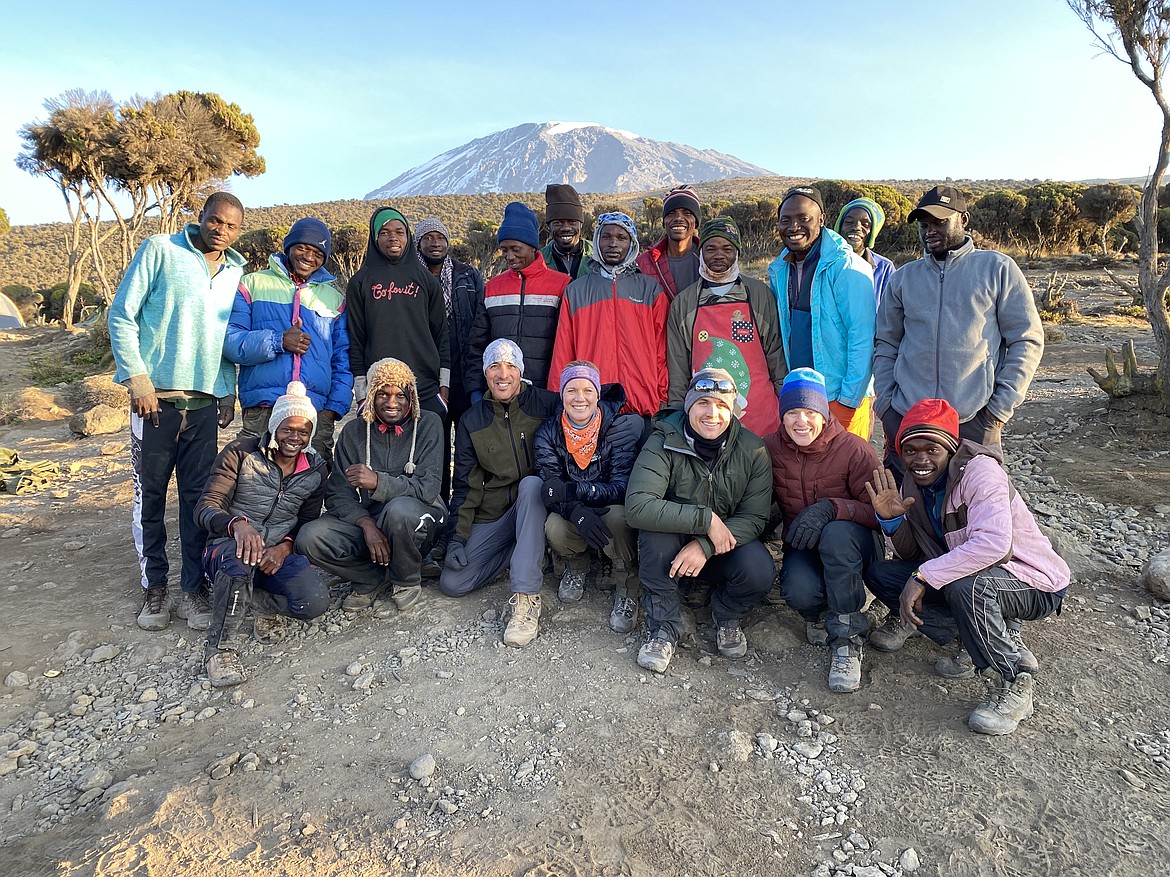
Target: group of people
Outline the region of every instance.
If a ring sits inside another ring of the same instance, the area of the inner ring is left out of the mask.
[[[989,694],[968,719],[976,732],[1008,734],[1031,713],[1035,657],[1022,642],[1022,623],[1058,612],[1071,577],[1002,468],[1001,428],[1023,400],[1042,354],[1043,332],[1028,285],[1010,257],[973,246],[963,194],[945,185],[926,192],[909,218],[919,226],[924,256],[899,268],[872,249],[885,218],[880,205],[862,197],[844,206],[830,230],[819,190],[808,184],[785,193],[776,216],[782,250],[762,281],[740,274],[741,234],[732,218],[704,218],[695,189],[681,185],[663,198],[663,238],[642,253],[631,216],[604,212],[585,241],[583,204],[571,185],[547,187],[544,247],[536,214],[521,202],[508,203],[496,236],[505,269],[486,283],[476,269],[451,257],[449,231],[434,217],[415,225],[391,205],[373,210],[365,261],[340,293],[329,270],[331,232],[315,217],[296,221],[266,269],[249,274],[232,246],[243,226],[243,205],[228,192],[210,195],[196,221],[176,234],[148,237],[129,266],[108,313],[117,375],[131,395],[135,540],[143,590],[138,626],[161,631],[175,614],[206,634],[204,665],[213,686],[235,685],[247,678],[238,650],[249,614],[256,640],[279,639],[285,618],[309,620],[329,608],[329,591],[314,566],[350,583],[342,610],[407,611],[418,602],[427,574],[448,597],[467,595],[508,570],[510,590],[503,641],[520,648],[537,637],[549,552],[564,562],[557,597],[575,603],[606,562],[616,580],[609,626],[623,635],[646,623],[638,665],[665,673],[684,629],[683,603],[710,608],[718,652],[735,660],[749,651],[740,619],[772,593],[778,573],[764,540],[770,533],[783,543],[778,595],[805,620],[808,641],[828,647],[828,688],[845,693],[861,686],[863,645],[892,652],[921,632],[942,646],[958,638],[962,650],[935,665],[946,676],[985,675]],[[182,562],[178,603],[169,595],[164,512],[171,475],[177,479]],[[242,430],[217,456],[217,435],[233,418],[238,392]],[[890,610],[883,626],[868,630],[867,589]],[[868,443],[875,415],[887,437],[884,463]]]

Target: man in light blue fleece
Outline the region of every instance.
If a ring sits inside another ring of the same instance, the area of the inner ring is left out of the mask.
[[[201,566],[207,536],[195,523],[194,510],[217,452],[217,427],[226,427],[234,415],[235,368],[222,355],[226,330],[245,259],[231,247],[242,231],[243,205],[230,193],[216,192],[207,199],[197,221],[174,235],[158,234],[141,243],[108,310],[108,324],[116,369],[114,379],[128,386],[131,398],[132,459],[135,489],[132,529],[140,564],[143,600],[137,623],[146,631],[166,628],[174,604],[168,593],[165,515],[167,491],[173,473],[177,481],[182,565],[180,582],[183,595],[175,611],[194,629],[206,629],[212,612]]]
[[[1031,290],[1021,270],[1011,258],[999,252],[976,249],[967,231],[969,213],[963,193],[950,186],[936,186],[924,194],[907,220],[918,223],[925,255],[897,269],[885,292],[877,320],[874,359],[876,406],[887,439],[885,463],[901,484],[902,462],[892,445],[906,411],[923,399],[945,399],[959,412],[959,437],[987,446],[1001,446],[1001,429],[1025,398],[1043,353],[1044,333]]]

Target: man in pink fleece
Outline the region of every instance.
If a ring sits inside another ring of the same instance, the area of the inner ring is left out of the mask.
[[[876,470],[868,489],[880,524],[893,543],[896,559],[874,563],[865,570],[866,585],[891,612],[886,624],[870,634],[870,644],[881,651],[898,651],[909,637],[921,633],[942,646],[958,636],[974,667],[989,682],[989,696],[971,714],[967,723],[973,731],[997,735],[1010,733],[1033,712],[1033,674],[1037,661],[1020,640],[1021,621],[1037,620],[1059,611],[1070,580],[1070,568],[1054,550],[1002,467],[1001,450],[959,439],[958,413],[946,400],[926,399],[913,405],[903,419],[894,444],[908,475],[899,491],[890,470]]]

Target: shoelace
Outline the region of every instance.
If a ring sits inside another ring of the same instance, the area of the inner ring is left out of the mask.
[[[221,659],[220,663],[224,665],[224,668],[234,674],[242,675],[245,671],[241,660],[237,652],[233,651],[224,651],[220,653]]]
[[[147,589],[146,600],[146,606],[151,614],[160,614],[166,599],[166,592],[160,589]]]
[[[625,617],[632,618],[636,612],[637,604],[633,598],[625,597],[619,597],[616,602],[614,613]]]

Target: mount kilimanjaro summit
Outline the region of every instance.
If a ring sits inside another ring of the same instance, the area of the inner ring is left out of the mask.
[[[364,197],[368,200],[424,195],[543,191],[548,183],[569,183],[582,192],[625,192],[671,187],[678,184],[745,176],[772,176],[773,172],[713,150],[700,150],[685,145],[652,140],[638,135],[592,123],[548,122],[524,124],[480,138],[448,151],[404,173]]]

